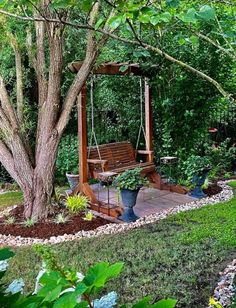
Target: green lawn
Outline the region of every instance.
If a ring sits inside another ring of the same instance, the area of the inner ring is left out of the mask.
[[[232,180],[234,181],[231,181],[227,184],[230,186],[234,189],[236,189],[236,180]]]
[[[132,302],[147,294],[151,294],[155,300],[164,297],[173,297],[179,300],[178,307],[198,308],[205,307],[218,279],[217,273],[236,257],[236,199],[229,202],[203,208],[176,215],[157,223],[123,234],[108,236],[65,243],[55,246],[58,257],[62,264],[69,266],[75,266],[78,270],[83,271],[90,265],[100,261],[108,260],[110,262],[124,261],[125,266],[120,278],[111,282],[108,290],[117,290],[120,296],[121,302]],[[16,250],[16,256],[12,261],[12,266],[7,277],[9,281],[17,276],[25,279],[28,291],[33,289],[33,282],[40,265],[40,261],[31,248],[21,248]]]
[[[23,200],[23,196],[22,192],[16,191],[18,192],[14,191],[12,192],[8,192],[1,194],[0,195],[0,210],[6,207],[15,205],[21,203]]]
[[[0,210],[6,207],[11,206],[18,204],[20,204],[23,200],[23,196],[22,192],[18,191],[11,191],[9,192],[5,192],[7,193],[0,194]],[[62,187],[57,187],[56,190],[58,194],[64,193],[68,188],[69,187],[64,186]]]

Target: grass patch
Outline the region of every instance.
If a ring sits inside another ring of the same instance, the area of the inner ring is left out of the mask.
[[[236,198],[228,202],[206,207],[172,216],[162,221],[123,234],[104,236],[97,238],[65,243],[54,246],[60,262],[65,265],[75,267],[80,271],[85,271],[87,267],[99,261],[106,261],[112,262],[122,261],[126,264],[120,277],[109,284],[108,290],[117,290],[120,297],[120,303],[132,302],[148,294],[152,295],[153,299],[157,300],[163,297],[172,297],[178,299],[178,307],[206,307],[210,296],[218,280],[217,273],[236,257]],[[40,261],[31,248],[19,248],[8,272],[7,280],[10,281],[17,276],[24,278],[28,291],[33,289],[34,279],[40,267]]]
[[[0,209],[10,206],[12,206],[21,203],[23,200],[23,196],[22,192],[19,191],[15,192],[16,191],[11,191],[9,192],[8,192],[0,194]]]
[[[236,180],[232,180],[234,181],[230,181],[228,184],[229,186],[235,189],[236,189]]]

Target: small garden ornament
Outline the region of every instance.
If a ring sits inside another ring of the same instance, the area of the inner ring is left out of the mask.
[[[114,182],[114,184],[120,191],[122,202],[124,206],[124,213],[118,218],[126,222],[131,222],[136,221],[139,217],[135,214],[133,209],[136,203],[137,198],[139,191],[141,187],[148,184],[148,183],[147,179],[140,175],[142,170],[141,168],[136,168],[134,169],[125,171],[125,172],[117,176]]]

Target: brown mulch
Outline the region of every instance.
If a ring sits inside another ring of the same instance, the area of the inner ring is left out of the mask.
[[[211,184],[210,184],[207,189],[203,189],[204,193],[207,194],[208,197],[210,197],[219,193],[222,191],[222,188],[215,183]]]
[[[86,231],[93,230],[100,226],[102,226],[110,223],[111,222],[99,217],[94,217],[92,221],[86,221],[83,219],[85,215],[83,214],[71,215],[69,219],[66,223],[60,224],[55,223],[52,218],[47,220],[41,221],[30,227],[27,227],[22,224],[23,220],[23,206],[21,205],[11,211],[11,216],[14,216],[16,223],[11,225],[4,224],[4,218],[0,218],[0,233],[5,235],[9,235],[25,237],[34,238],[47,239],[53,236],[57,236],[67,234],[75,234],[75,233],[83,230]]]

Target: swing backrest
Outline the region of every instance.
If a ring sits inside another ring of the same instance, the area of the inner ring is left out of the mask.
[[[131,163],[133,164],[135,161],[135,151],[131,143],[127,141],[123,141],[125,142],[118,142],[99,145],[98,148],[96,146],[90,147],[88,151],[89,155],[89,159],[98,159],[107,160],[108,164],[107,163],[108,169],[108,170],[112,170],[113,169],[121,167],[119,166],[127,165]],[[99,157],[99,153],[100,151],[100,155]]]

